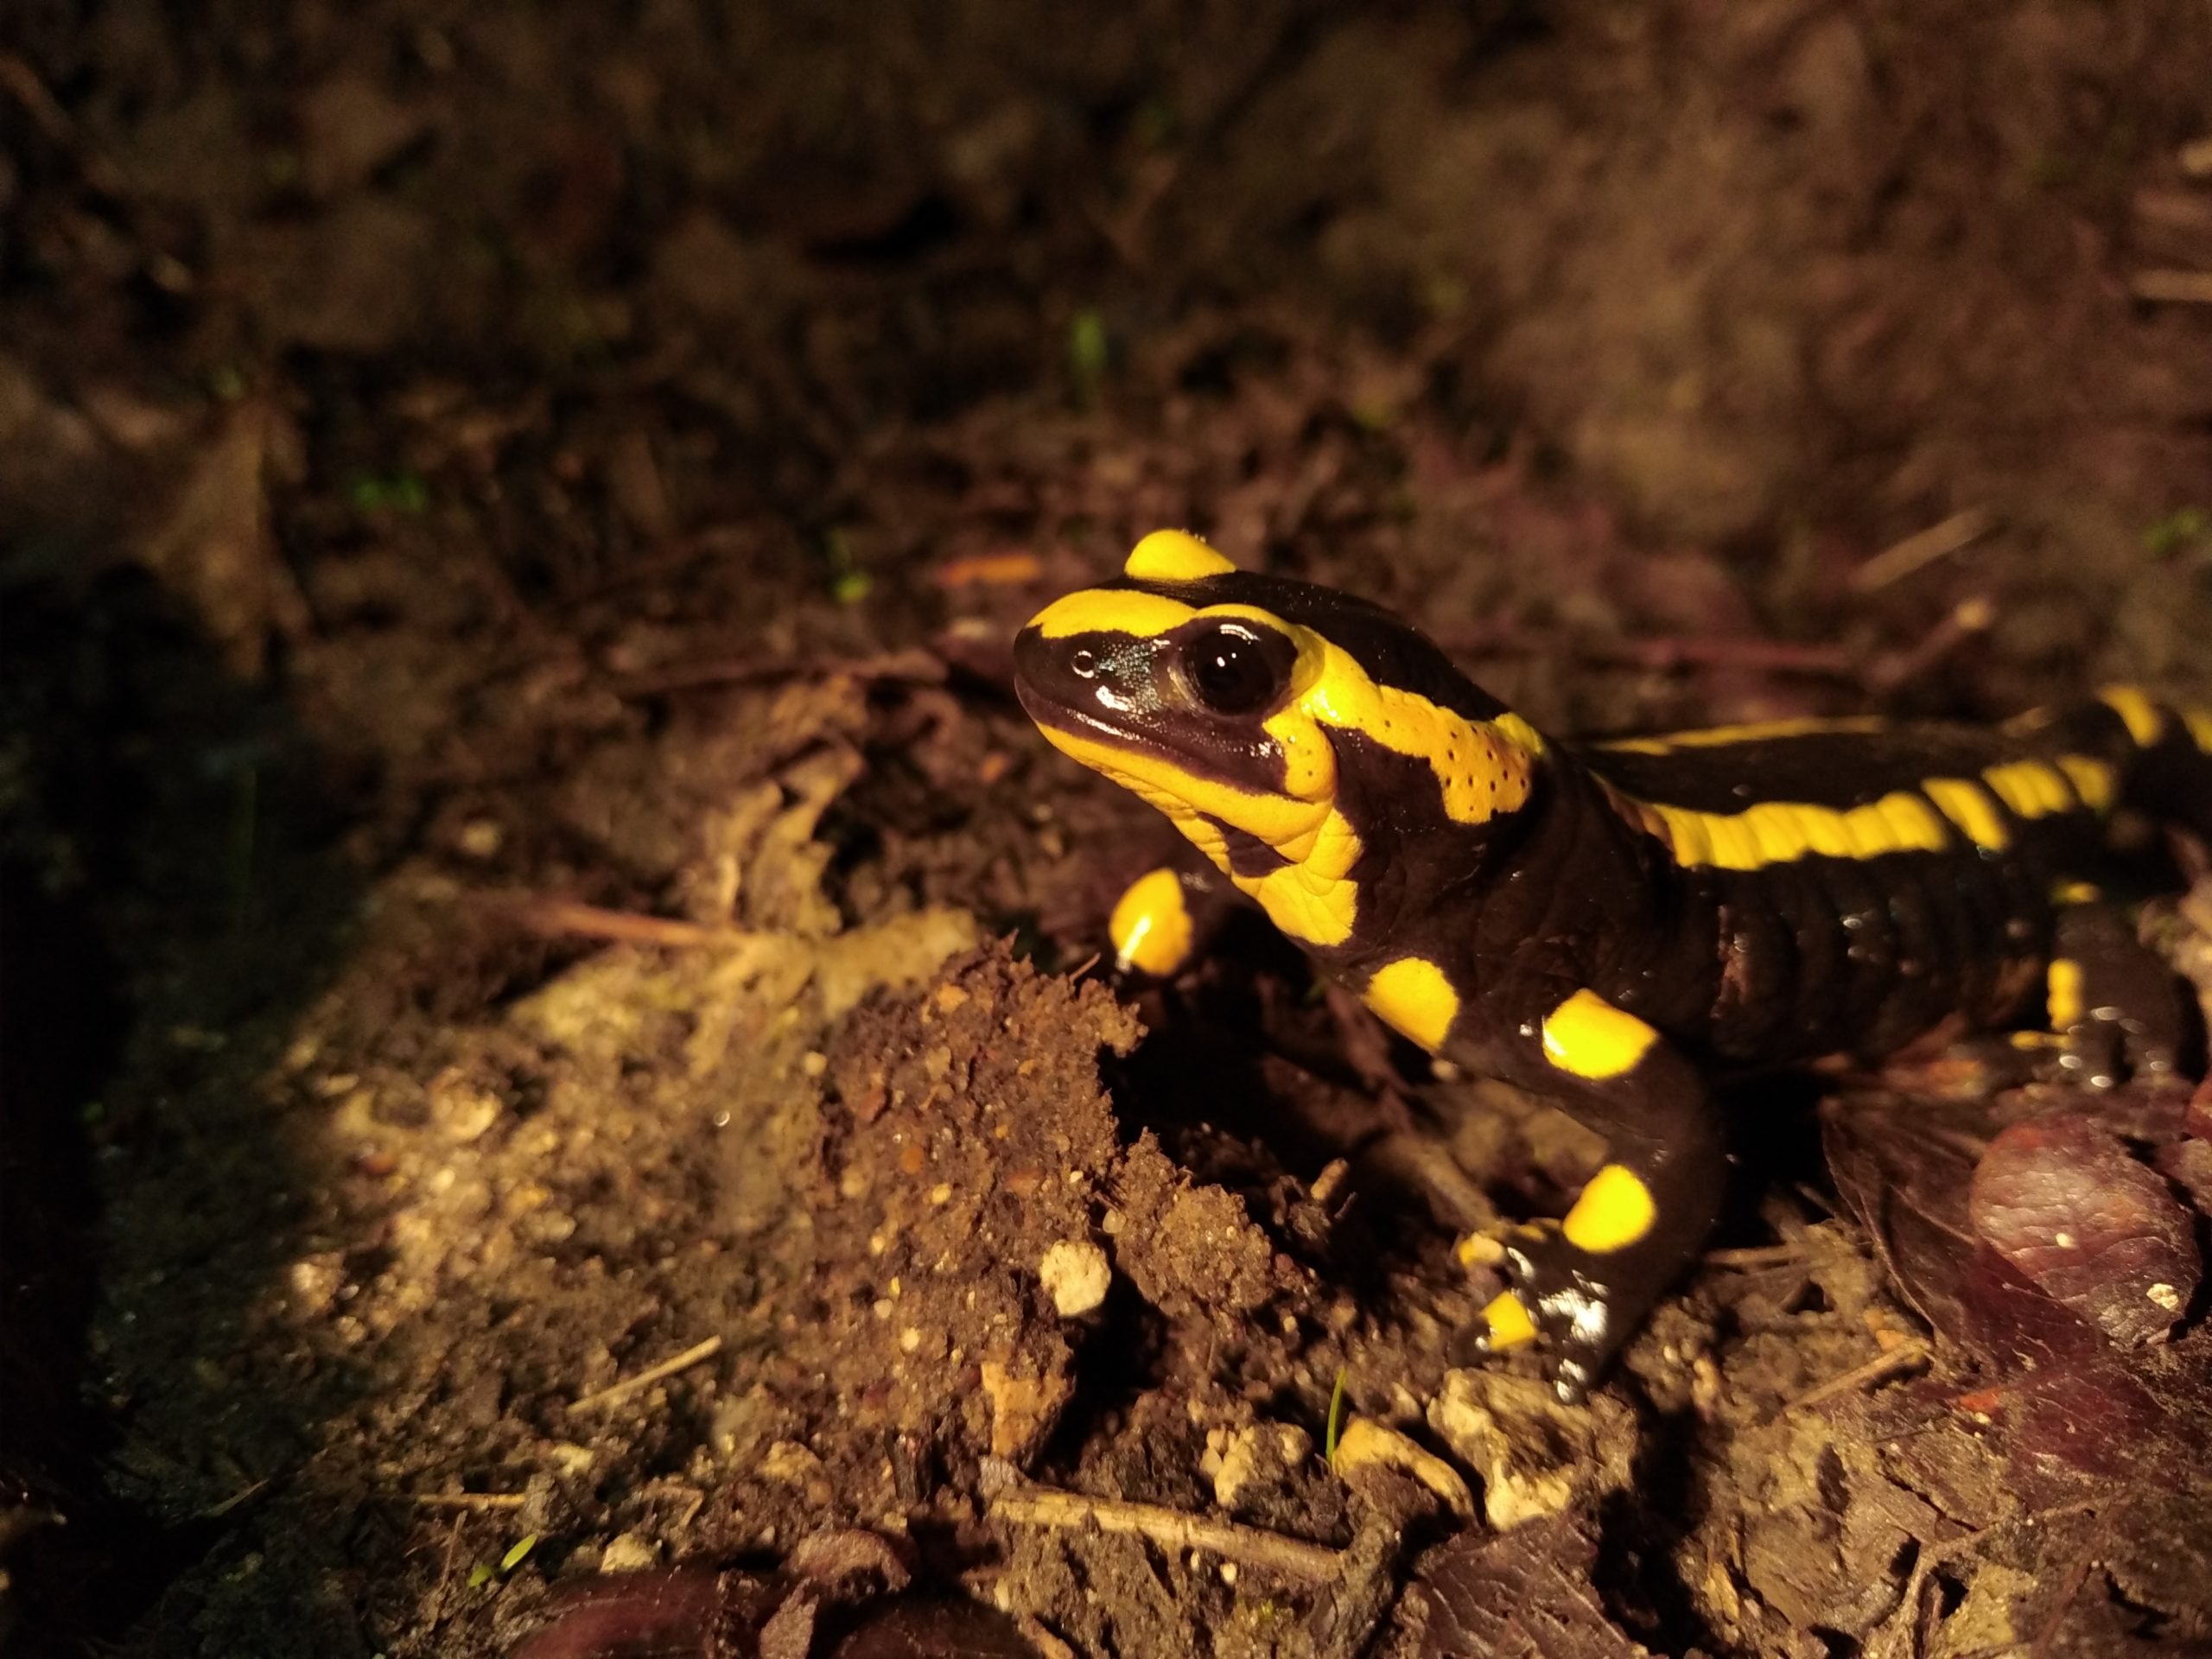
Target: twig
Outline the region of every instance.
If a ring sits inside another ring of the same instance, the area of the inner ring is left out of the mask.
[[[1341,1554],[1334,1549],[1231,1522],[1215,1521],[1163,1507],[1048,1490],[1035,1490],[1001,1496],[989,1501],[987,1516],[1009,1523],[1065,1529],[1096,1525],[1101,1531],[1138,1535],[1172,1549],[1205,1551],[1242,1564],[1272,1569],[1287,1575],[1322,1582],[1337,1577],[1344,1568]]]
[[[1919,641],[1904,651],[1878,660],[1868,671],[1865,679],[1870,690],[1885,696],[1928,673],[1965,643],[1987,632],[1996,620],[1996,605],[1985,595],[1975,595],[1958,603]]]
[[[442,1624],[445,1612],[444,1604],[452,1580],[453,1569],[461,1532],[466,1522],[466,1516],[457,1514],[449,1530],[442,1556],[439,1577],[429,1601],[429,1624],[434,1633]]]
[[[526,1495],[505,1493],[462,1493],[410,1494],[408,1500],[423,1507],[486,1511],[519,1509],[528,1502]]]
[[[1739,1270],[1756,1270],[1772,1267],[1789,1265],[1809,1259],[1810,1250],[1802,1243],[1783,1243],[1766,1246],[1726,1249],[1707,1252],[1701,1260],[1707,1266]]]
[[[573,1402],[569,1409],[576,1411],[605,1407],[718,1354],[724,1340],[719,1334],[709,1338],[679,1354],[632,1377]]]
[[[487,901],[507,910],[518,923],[533,931],[552,937],[579,935],[630,943],[652,944],[680,948],[745,945],[759,937],[741,930],[615,910],[571,900],[531,895],[486,895]]]
[[[1984,537],[1998,527],[1998,517],[1986,507],[1974,506],[1956,513],[1931,526],[1903,539],[1866,561],[1852,574],[1849,585],[1861,594],[1874,592]]]
[[[2177,270],[2152,270],[2137,272],[2130,280],[2131,291],[2139,298],[2148,302],[2212,305],[2212,272]]]
[[[1931,1353],[1928,1343],[1913,1338],[1836,1376],[1785,1402],[1777,1415],[1807,1408],[1884,1379],[1926,1361]]]

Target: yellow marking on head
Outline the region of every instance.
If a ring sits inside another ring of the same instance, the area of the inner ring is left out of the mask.
[[[1965,779],[1938,777],[1923,779],[1922,790],[1944,816],[1979,847],[1992,851],[2002,851],[2010,845],[2010,834],[1994,803],[1979,784]]]
[[[2083,1015],[2083,971],[2079,962],[2065,957],[2053,957],[2046,969],[2048,1022],[2054,1032],[2063,1033],[2079,1023]]]
[[[1510,716],[1473,721],[1415,693],[1376,683],[1349,653],[1321,634],[1250,605],[1224,604],[1197,608],[1163,595],[1095,588],[1066,596],[1041,612],[1031,624],[1050,639],[1096,631],[1153,638],[1199,619],[1247,621],[1281,633],[1297,647],[1285,702],[1259,724],[1283,759],[1281,789],[1261,792],[1221,783],[1186,769],[1172,754],[1139,741],[1122,746],[1063,728],[1041,727],[1056,747],[1161,810],[1225,872],[1232,862],[1217,821],[1258,836],[1289,862],[1262,875],[1231,876],[1285,933],[1306,945],[1333,946],[1349,938],[1357,913],[1358,887],[1348,876],[1364,848],[1351,820],[1332,804],[1338,779],[1332,732],[1357,731],[1388,749],[1425,762],[1437,779],[1442,809],[1455,823],[1477,823],[1520,805],[1528,798],[1543,741],[1526,723]]]
[[[1440,1049],[1459,1008],[1460,998],[1437,963],[1418,957],[1404,957],[1387,963],[1372,975],[1362,996],[1365,1005],[1386,1023],[1431,1053]]]
[[[1514,1293],[1508,1291],[1497,1295],[1482,1311],[1481,1317],[1486,1327],[1487,1346],[1491,1352],[1503,1352],[1536,1341],[1539,1332],[1527,1309]]]
[[[1159,530],[1143,537],[1129,554],[1123,566],[1124,575],[1136,580],[1162,582],[1183,582],[1233,572],[1236,568],[1232,562],[1193,535],[1183,531]]]
[[[1878,716],[1830,717],[1806,717],[1748,722],[1610,741],[1597,746],[1604,749],[1664,755],[1680,748],[1714,747],[1791,737],[1878,733],[1888,728],[1888,722]]]
[[[2078,804],[2057,768],[2040,760],[2020,760],[1988,767],[1981,774],[1992,790],[2016,816],[2030,820],[2075,810]]]
[[[2140,747],[2152,747],[2164,735],[2165,721],[2164,712],[2141,689],[2133,686],[2118,685],[2105,687],[2096,695],[2121,718],[2133,741]]]
[[[2056,763],[2071,784],[2082,803],[2094,811],[2101,813],[2109,810],[2118,795],[2115,769],[2105,761],[2085,755],[2068,754],[2058,757]]]
[[[1193,607],[1176,600],[1141,591],[1092,588],[1067,594],[1042,609],[1030,622],[1045,638],[1055,639],[1090,632],[1108,632],[1148,637],[1166,633],[1199,613]]]
[[[1646,1182],[1622,1165],[1607,1163],[1586,1184],[1562,1224],[1562,1234],[1568,1243],[1594,1254],[1609,1254],[1638,1243],[1649,1234],[1656,1217],[1656,1203]]]
[[[2212,709],[2190,704],[2181,710],[2186,726],[2196,746],[2203,753],[2212,755]]]
[[[1542,1020],[1541,1040],[1546,1057],[1554,1067],[1586,1079],[1603,1080],[1622,1076],[1633,1069],[1657,1039],[1657,1033],[1643,1020],[1622,1010],[1586,988],[1569,997]]]
[[[1109,921],[1109,934],[1122,969],[1135,969],[1162,977],[1179,969],[1189,956],[1195,931],[1181,880],[1173,869],[1163,867],[1144,874],[1128,887],[1115,906]]]
[[[1632,817],[1667,845],[1675,860],[1683,865],[1749,870],[1793,861],[1811,854],[1839,858],[1866,859],[1908,851],[1943,851],[1951,840],[1942,821],[1924,799],[1900,790],[1873,802],[1847,810],[1802,803],[1762,802],[1735,814],[1714,813],[1618,796]]]

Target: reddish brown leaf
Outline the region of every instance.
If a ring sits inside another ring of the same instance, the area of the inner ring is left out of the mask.
[[[1834,1100],[1822,1113],[1823,1143],[1833,1177],[1845,1204],[1870,1236],[1877,1257],[1899,1291],[1939,1333],[1967,1344],[1967,1316],[1961,1304],[1962,1278],[1975,1246],[1967,1200],[1974,1166],[1994,1125],[1980,1103],[1941,1103],[1888,1095],[1856,1095]]]
[[[1596,1543],[1572,1513],[1521,1526],[1507,1535],[1462,1535],[1443,1550],[1422,1577],[1431,1606],[1420,1650],[1421,1659],[1649,1659],[1649,1650],[1628,1637],[1609,1617],[1590,1579]]]
[[[959,1599],[909,1597],[885,1605],[830,1649],[830,1659],[1037,1659],[1037,1651],[1008,1618],[979,1603]]]
[[[2080,1114],[2061,1109],[2005,1128],[1991,1145],[1973,1176],[1968,1206],[1975,1231],[2028,1281],[2100,1328],[2113,1341],[2132,1348],[2165,1334],[2193,1294],[2200,1271],[2190,1215],[2173,1199],[2161,1177],[2134,1158],[2117,1136]]]
[[[751,1648],[757,1626],[785,1593],[781,1586],[745,1573],[681,1568],[620,1575],[589,1581],[561,1595],[559,1616],[515,1649],[510,1659],[728,1659]]]

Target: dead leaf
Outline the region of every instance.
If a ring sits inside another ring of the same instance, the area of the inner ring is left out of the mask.
[[[2123,1347],[2137,1346],[2166,1334],[2192,1298],[2200,1272],[2192,1217],[2171,1195],[2161,1176],[2132,1156],[2119,1137],[2084,1117],[2062,1109],[2004,1129],[1985,1153],[1973,1177],[1968,1207],[1976,1232],[2028,1281],[2094,1325]]]
[[[1597,1554],[1594,1541],[1577,1516],[1564,1515],[1531,1522],[1503,1537],[1464,1533],[1438,1555],[1420,1580],[1429,1594],[1430,1611],[1419,1651],[1422,1659],[1649,1659],[1649,1650],[1628,1637],[1608,1615],[1589,1576]]]

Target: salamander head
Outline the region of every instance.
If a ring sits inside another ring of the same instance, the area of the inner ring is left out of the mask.
[[[1159,807],[1294,938],[1322,948],[1344,944],[1352,933],[1359,899],[1352,868],[1379,832],[1422,822],[1477,825],[1525,800],[1542,743],[1534,732],[1465,680],[1428,640],[1386,611],[1326,588],[1240,571],[1191,536],[1162,531],[1138,543],[1119,579],[1054,601],[1023,628],[1014,649],[1016,689],[1026,709],[1054,745]]]

